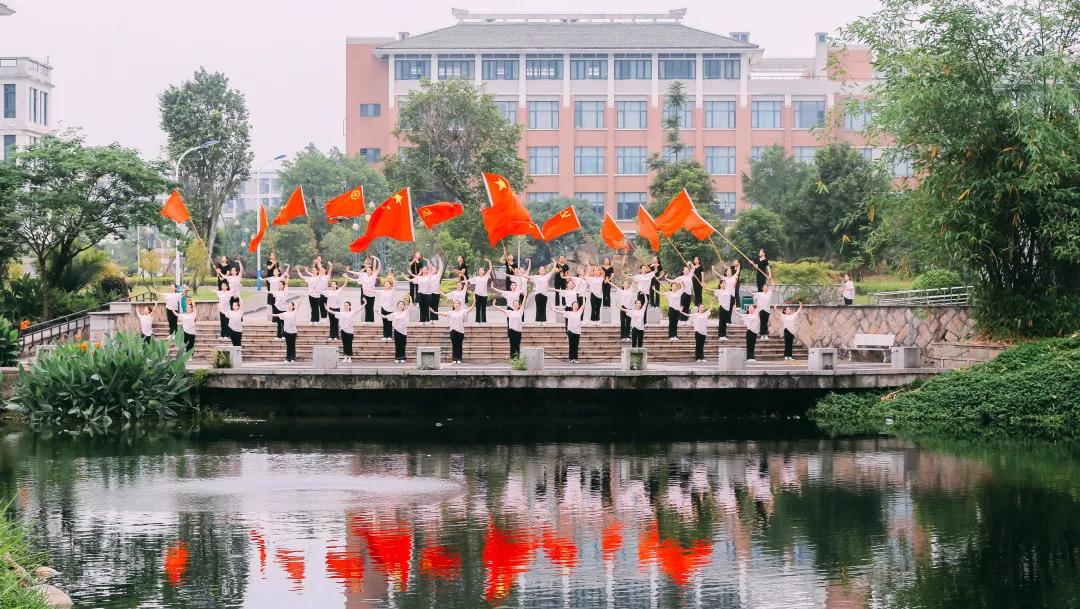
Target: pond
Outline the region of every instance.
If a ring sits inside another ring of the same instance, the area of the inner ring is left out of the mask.
[[[0,438],[0,496],[14,496],[13,515],[24,520],[62,575],[58,581],[80,608],[475,607],[591,608],[730,607],[1080,607],[1080,454],[1066,446],[917,443],[888,437],[831,439],[803,421],[733,420],[671,426],[560,422],[492,424],[491,419],[317,419],[245,421],[76,438],[56,433],[13,431]]]

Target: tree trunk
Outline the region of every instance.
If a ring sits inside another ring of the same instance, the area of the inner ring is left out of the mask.
[[[42,293],[42,317],[41,321],[47,321],[49,318],[49,281],[47,273],[45,269],[45,262],[44,257],[38,256],[38,272],[40,280]]]

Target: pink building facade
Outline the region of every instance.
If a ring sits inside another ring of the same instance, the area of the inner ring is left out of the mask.
[[[646,202],[649,179],[644,159],[664,152],[665,92],[672,81],[681,81],[690,103],[683,117],[683,141],[713,177],[717,200],[708,203],[727,220],[750,205],[742,198],[741,173],[749,173],[751,158],[776,143],[798,158],[807,159],[827,141],[849,141],[869,157],[877,157],[881,151],[868,146],[861,132],[867,118],[863,113],[845,110],[844,100],[858,97],[873,77],[867,50],[858,47],[834,48],[823,33],[814,35],[814,55],[806,58],[767,58],[744,31],[723,36],[682,25],[685,10],[654,14],[478,14],[455,10],[456,25],[413,37],[403,32],[396,38],[349,38],[346,45],[346,151],[374,161],[401,148],[392,133],[401,101],[425,79],[470,79],[493,95],[505,118],[524,127],[519,153],[527,162],[532,181],[525,196],[530,202],[557,196],[583,199],[631,226],[639,204]]]

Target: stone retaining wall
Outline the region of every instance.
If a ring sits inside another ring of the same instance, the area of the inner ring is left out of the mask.
[[[957,342],[949,343],[935,342],[930,344],[924,353],[923,361],[925,366],[950,369],[959,368],[964,368],[991,360],[1008,347],[1008,345],[993,343]]]
[[[976,338],[975,326],[970,307],[958,306],[918,307],[896,306],[856,306],[817,305],[804,307],[797,338],[808,347],[834,347],[842,350],[850,345],[856,333],[895,334],[897,346],[916,346],[925,350],[933,343],[967,341]],[[770,329],[773,334],[782,334],[781,322],[774,314],[770,321]]]

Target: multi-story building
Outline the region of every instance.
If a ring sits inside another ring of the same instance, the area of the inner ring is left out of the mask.
[[[267,207],[268,213],[273,208],[280,206],[282,198],[281,186],[277,169],[258,169],[252,171],[248,180],[240,184],[235,195],[227,199],[222,209],[222,217],[228,219],[233,218],[245,211],[252,211],[257,210],[260,203]]]
[[[743,200],[740,174],[749,171],[750,159],[766,147],[780,143],[796,158],[809,159],[827,136],[862,146],[865,115],[853,113],[826,130],[826,116],[846,97],[856,97],[874,77],[867,49],[853,46],[834,47],[823,32],[814,35],[814,56],[803,58],[767,58],[745,31],[724,36],[683,25],[685,9],[656,14],[478,14],[454,9],[456,25],[414,36],[402,31],[397,38],[348,38],[346,46],[346,150],[374,161],[401,148],[392,132],[401,100],[424,79],[469,79],[493,94],[506,119],[521,124],[525,132],[519,148],[533,179],[526,197],[533,202],[558,195],[583,199],[621,220],[631,220],[648,193],[647,157],[664,152],[665,93],[671,82],[681,81],[690,102],[682,115],[683,139],[692,154],[713,176],[717,199],[710,204],[727,219],[749,204]]]
[[[54,119],[52,115],[53,85],[51,78],[52,67],[46,63],[27,57],[0,57],[0,160],[7,160],[17,149],[32,145],[42,136],[51,132]]]

